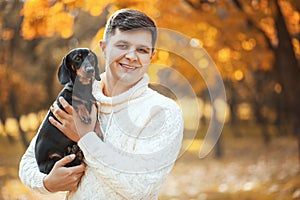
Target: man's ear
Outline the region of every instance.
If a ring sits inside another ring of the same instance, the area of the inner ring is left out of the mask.
[[[100,40],[99,42],[101,50],[102,50],[102,54],[105,59],[106,57],[106,42],[104,40]]]

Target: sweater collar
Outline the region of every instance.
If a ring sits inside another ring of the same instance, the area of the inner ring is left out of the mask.
[[[103,94],[104,83],[106,78],[105,72],[101,74],[101,81],[94,81],[93,90],[93,94],[97,101],[100,102],[100,111],[106,113],[117,112],[127,107],[130,102],[131,101],[139,97],[147,90],[149,82],[149,76],[145,74],[141,80],[131,88],[125,92],[113,97],[108,97]]]

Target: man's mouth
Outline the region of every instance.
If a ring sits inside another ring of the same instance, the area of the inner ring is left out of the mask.
[[[128,70],[132,70],[130,71],[137,69],[135,68],[139,68],[135,66],[126,65],[128,64],[119,63],[119,64],[123,69]]]

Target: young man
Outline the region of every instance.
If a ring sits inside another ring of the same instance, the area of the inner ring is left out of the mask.
[[[139,199],[158,199],[159,192],[167,176],[171,170],[180,150],[183,132],[183,123],[181,110],[173,101],[148,88],[149,79],[146,73],[155,52],[155,46],[157,34],[157,29],[152,19],[140,11],[128,9],[122,9],[113,14],[107,22],[104,38],[100,43],[103,55],[106,60],[106,72],[101,75],[102,80],[94,82],[93,93],[99,104],[98,115],[103,142],[94,130],[97,118],[96,107],[93,107],[92,115],[93,119],[91,124],[83,124],[72,107],[63,99],[59,99],[66,111],[66,113],[55,105],[51,110],[59,121],[51,119],[51,123],[59,129],[67,136],[78,143],[84,154],[86,166],[82,165],[67,168],[63,166],[72,160],[74,156],[67,156],[56,163],[51,172],[47,175],[39,172],[34,155],[35,137],[33,140],[21,160],[19,174],[23,183],[37,191],[45,193],[60,191],[70,191],[67,195],[67,199],[98,199],[128,199],[132,200]]]

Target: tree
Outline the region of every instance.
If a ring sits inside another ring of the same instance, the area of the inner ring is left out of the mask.
[[[90,44],[91,37],[95,36],[94,42],[102,37],[103,29],[96,33],[104,24],[106,16],[117,9],[127,7],[140,9],[154,18],[159,28],[166,28],[180,32],[192,38],[190,42],[204,48],[211,56],[218,67],[224,80],[237,88],[241,86],[240,81],[245,79],[244,83],[249,90],[239,89],[241,97],[249,96],[247,92],[254,94],[253,107],[258,106],[258,111],[260,106],[264,105],[263,100],[257,97],[264,95],[262,92],[255,90],[255,86],[261,85],[260,74],[268,74],[274,90],[288,97],[282,99],[282,105],[277,107],[286,107],[289,112],[283,113],[281,108],[278,116],[290,113],[299,116],[298,109],[295,99],[298,99],[299,89],[297,80],[299,75],[296,58],[300,56],[299,43],[299,28],[297,28],[299,12],[299,6],[295,0],[280,0],[276,1],[260,0],[243,1],[235,0],[228,1],[204,0],[182,0],[162,1],[151,1],[146,4],[142,1],[131,0],[127,1],[118,0],[104,1],[83,0],[85,1],[65,0],[39,1],[25,1],[22,13],[23,17],[21,33],[27,47],[35,50],[29,63],[33,65],[45,65],[46,70],[37,71],[42,74],[44,87],[50,87],[48,83],[56,77],[49,78],[49,74],[55,74],[55,63],[57,64],[67,46],[78,46],[78,44]],[[190,65],[187,61],[169,52],[159,50],[155,58],[167,66],[171,66],[184,76],[192,86],[198,95],[206,87],[201,76]],[[91,16],[87,22],[94,20],[93,23],[81,22],[82,16],[88,12]],[[56,51],[54,58],[44,56],[50,49]],[[82,27],[86,28],[86,24],[91,31],[87,36],[81,31]],[[288,70],[280,60],[290,61]],[[291,88],[297,88],[296,96]],[[100,24],[97,16],[101,16],[102,20]],[[239,103],[245,98],[237,98]],[[208,60],[200,60],[205,64]],[[54,91],[55,86],[48,91]],[[50,95],[55,97],[56,92]],[[24,55],[25,50],[19,55]],[[291,114],[292,119],[297,119]],[[84,37],[84,41],[78,41]],[[273,108],[273,104],[267,101]],[[59,46],[55,43],[59,41]],[[176,48],[176,42],[173,47]],[[288,73],[288,76],[283,76]]]
[[[1,112],[0,117],[2,125],[7,117],[12,117],[19,120],[22,114],[30,112],[35,109],[39,109],[38,104],[33,104],[32,97],[36,97],[35,99],[37,102],[45,100],[45,93],[41,84],[34,84],[31,80],[35,77],[34,72],[30,66],[30,55],[25,53],[21,53],[24,47],[19,32],[21,25],[21,19],[18,14],[18,11],[22,8],[22,3],[19,1],[6,1],[1,3],[1,8],[2,10],[0,18],[3,23],[1,28],[2,32],[0,54],[0,59],[1,71],[0,73],[2,85],[1,83],[0,108]],[[19,125],[19,130],[20,136],[24,144],[28,146],[28,142],[25,136],[25,133]]]
[[[267,41],[269,49],[274,53],[274,65],[273,69],[276,78],[282,87],[281,105],[284,109],[277,110],[282,113],[278,116],[287,116],[287,119],[281,119],[284,123],[288,123],[285,120],[291,121],[292,123],[294,134],[298,135],[299,145],[299,157],[300,155],[300,107],[298,100],[300,97],[300,81],[298,77],[300,76],[300,65],[295,54],[297,50],[299,55],[299,28],[295,25],[299,24],[299,19],[294,19],[295,15],[300,15],[292,6],[292,1],[281,1],[277,0],[273,2],[265,1],[251,1],[257,3],[251,6],[238,0],[234,0],[236,7],[244,13],[248,21],[257,29],[261,31]],[[272,7],[274,11],[257,19],[253,17],[255,9],[262,12],[266,9],[271,10]],[[262,4],[270,5],[262,7]],[[296,1],[293,5],[297,5]],[[263,22],[268,20],[270,22]]]
[[[37,112],[43,109],[47,109],[53,101],[61,87],[58,83],[56,72],[62,58],[70,49],[80,45],[89,46],[91,39],[104,23],[107,12],[104,12],[98,19],[85,12],[77,13],[74,19],[78,22],[86,25],[84,30],[79,26],[74,26],[78,31],[67,39],[53,33],[52,37],[46,38],[41,36],[29,39],[24,36],[22,25],[24,25],[23,17],[18,13],[24,12],[24,2],[16,0],[14,1],[4,1],[0,3],[0,11],[1,9],[0,19],[2,22],[0,31],[1,35],[0,52],[0,78],[1,82],[0,89],[1,93],[0,98],[0,120],[3,125],[6,119],[10,117],[14,118],[20,121],[21,116],[33,112]],[[25,147],[28,145],[26,134],[19,125],[19,129],[20,137]],[[36,12],[43,11],[38,7],[32,7],[31,9]],[[35,19],[30,20],[35,22]]]

